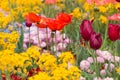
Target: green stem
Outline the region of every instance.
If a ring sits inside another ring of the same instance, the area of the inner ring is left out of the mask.
[[[105,35],[102,47],[101,48],[102,50],[105,46],[107,38],[108,26],[106,26]]]
[[[47,38],[46,39],[47,49],[48,51],[48,28],[46,26],[46,34]]]
[[[38,47],[40,47],[40,43],[39,34],[39,28],[37,28],[38,40]]]
[[[29,48],[30,46],[30,26],[29,28]]]
[[[56,50],[55,55],[56,57],[58,52],[57,45],[57,36],[56,38],[57,35],[55,30],[55,44]]]

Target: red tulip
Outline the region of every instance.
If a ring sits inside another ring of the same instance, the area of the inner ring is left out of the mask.
[[[34,23],[36,22],[40,22],[40,17],[36,14],[32,12],[30,13],[29,14],[25,16],[27,21],[30,21]]]
[[[102,44],[102,39],[100,34],[94,33],[91,35],[90,42],[90,47],[94,49],[95,49],[95,50],[100,48]]]
[[[62,30],[64,28],[64,24],[61,22],[55,19],[48,18],[50,19],[47,20],[47,25],[50,29],[54,31],[58,30]]]
[[[107,25],[109,26],[108,29],[108,35],[110,40],[115,41],[118,39],[119,39],[120,35],[120,25],[112,24]]]
[[[56,17],[56,19],[64,24],[66,24],[66,25],[70,23],[71,23],[72,19],[72,16],[66,13],[62,12],[63,13],[59,13]]]
[[[45,22],[47,22],[47,18],[45,17],[41,17],[41,18],[40,22],[36,24],[37,27],[42,28],[46,28],[47,27],[47,23]]]
[[[91,21],[87,20],[83,20],[82,24],[80,26],[80,31],[81,35],[85,41],[91,40],[90,39],[91,35],[94,31],[93,30]]]

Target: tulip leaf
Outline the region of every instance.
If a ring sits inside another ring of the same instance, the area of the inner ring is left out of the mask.
[[[0,80],[2,80],[2,71],[0,69]]]
[[[24,34],[23,28],[21,27],[20,29],[21,33],[20,31],[21,34],[18,42],[16,46],[15,51],[17,53],[19,53],[23,51],[23,46]]]
[[[120,40],[118,40],[117,43],[117,52],[120,57]]]

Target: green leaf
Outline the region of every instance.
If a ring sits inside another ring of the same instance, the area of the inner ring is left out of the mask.
[[[7,70],[6,72],[5,70],[6,80],[10,80],[10,74]]]
[[[120,40],[118,40],[117,43],[117,51],[119,57],[120,55]]]
[[[24,49],[23,46],[24,35],[24,31],[22,27],[20,29],[21,33],[20,31],[21,34],[18,42],[16,46],[15,51],[17,53],[21,53],[23,50]]]
[[[0,69],[0,80],[2,80],[2,71]]]

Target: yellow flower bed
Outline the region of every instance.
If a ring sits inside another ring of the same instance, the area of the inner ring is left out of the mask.
[[[33,72],[34,73],[30,78],[29,76],[28,80],[63,80],[79,80],[81,71],[80,70],[79,68],[75,66],[75,60],[73,54],[70,52],[65,52],[61,53],[58,57],[54,57],[56,56],[49,54],[51,53],[44,53],[40,54],[41,50],[40,48],[36,46],[32,46],[25,51],[26,52],[19,53],[15,53],[14,50],[19,37],[18,33],[13,31],[12,33],[8,33],[0,32],[0,44],[3,49],[1,50],[0,51],[0,71],[1,69],[3,74],[5,70],[6,71],[7,71],[14,74],[19,73],[25,74],[26,76],[28,75],[30,70],[35,68],[39,68],[40,70],[40,72],[39,73]],[[32,68],[30,69],[27,68],[30,66],[32,66]],[[37,67],[33,67],[33,66],[37,65]]]

